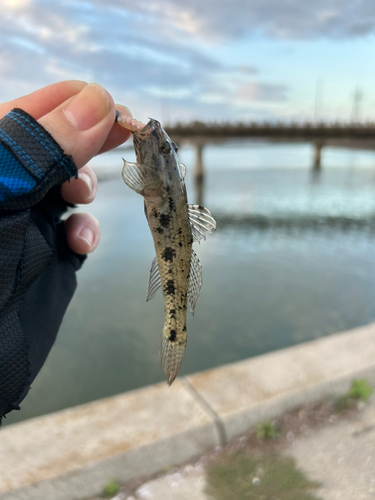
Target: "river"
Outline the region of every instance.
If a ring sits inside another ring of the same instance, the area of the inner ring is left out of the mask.
[[[311,172],[312,150],[309,145],[272,145],[261,143],[234,143],[207,147],[204,152],[206,172],[203,200],[217,220],[218,231],[200,244],[194,245],[203,267],[203,286],[193,318],[188,312],[188,343],[180,374],[192,373],[296,344],[368,323],[375,319],[375,153],[329,149],[323,150],[323,170],[318,176]],[[46,363],[21,406],[22,411],[10,414],[3,424],[10,423],[165,380],[159,362],[159,345],[163,322],[163,306],[161,293],[149,303],[145,302],[149,269],[154,255],[152,240],[143,211],[143,200],[124,185],[120,177],[121,155],[134,162],[132,151],[123,151],[100,156],[93,162],[98,171],[118,165],[119,177],[100,182],[96,201],[86,208],[101,221],[102,239],[97,250],[91,255],[78,275],[79,286],[65,318],[57,340]],[[187,180],[190,202],[196,201],[191,175],[194,152],[186,147],[181,150],[180,157],[187,167]]]

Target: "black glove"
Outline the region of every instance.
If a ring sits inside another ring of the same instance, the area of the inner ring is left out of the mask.
[[[49,133],[27,113],[19,109],[14,109],[0,121],[0,415],[0,419],[11,410],[16,409],[28,392],[31,384],[42,367],[55,340],[64,315],[76,288],[76,272],[86,257],[72,252],[67,244],[61,216],[69,205],[60,196],[60,185],[78,173],[71,157],[67,156]]]

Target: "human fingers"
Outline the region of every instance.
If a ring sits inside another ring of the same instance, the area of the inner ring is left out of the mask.
[[[78,174],[78,178],[72,178],[61,186],[61,194],[66,202],[76,204],[90,204],[95,198],[97,187],[97,179],[93,170],[87,165],[86,165],[80,169]]]
[[[115,107],[114,102],[110,94],[102,87],[94,82],[82,88],[81,92],[68,100],[49,113],[40,118],[39,121],[51,134],[60,145],[66,154],[71,155],[78,169],[82,168],[92,157],[99,153],[112,130],[114,126],[115,118]],[[130,136],[130,132],[124,129],[124,135]]]
[[[8,102],[0,104],[0,119],[14,108],[21,108],[32,116],[37,120],[82,90],[87,84],[86,82],[75,80],[69,80],[60,82],[50,85],[24,96]]]
[[[98,220],[90,214],[84,213],[78,213],[70,216],[65,222],[67,242],[70,248],[75,252],[79,254],[86,254],[92,252],[97,246],[100,240],[100,228]]]
[[[98,154],[100,154],[110,150],[120,145],[130,138],[131,132],[127,129],[122,126],[118,123],[114,123],[112,129],[103,145]],[[116,104],[116,110],[120,111],[121,115],[126,115],[132,117],[131,111],[126,107],[122,105]]]

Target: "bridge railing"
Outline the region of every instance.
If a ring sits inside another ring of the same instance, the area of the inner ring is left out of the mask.
[[[344,139],[375,139],[375,123],[371,122],[367,123],[360,122],[356,123],[351,123],[299,122],[252,122],[248,123],[240,122],[235,123],[224,122],[220,123],[195,121],[188,123],[178,123],[165,127],[171,137],[177,137],[181,139],[188,138],[218,138],[249,137],[280,138],[300,140],[302,139],[311,140]]]

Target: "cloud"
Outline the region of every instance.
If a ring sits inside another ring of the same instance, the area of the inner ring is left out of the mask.
[[[290,89],[276,81],[263,81],[262,69],[251,65],[251,54],[243,58],[243,63],[235,65],[229,58],[221,56],[220,49],[233,40],[260,35],[277,39],[319,38],[323,36],[332,38],[357,36],[373,31],[375,7],[363,1],[333,0],[312,2],[305,0],[241,0],[224,1],[214,0],[137,0],[66,0],[60,3],[53,0],[4,0],[0,25],[0,59],[2,74],[0,85],[0,99],[7,99],[59,80],[73,78],[102,83],[119,100],[136,102],[142,108],[157,107],[154,102],[167,99],[173,108],[198,113],[216,113],[215,106],[239,114],[242,107],[249,113],[263,105],[269,109],[288,99]]]
[[[113,1],[108,4],[89,2],[74,2],[57,3],[46,0],[23,1],[23,10],[8,9],[0,19],[0,59],[5,62],[2,68],[2,78],[12,82],[21,78],[34,87],[65,78],[76,78],[99,81],[114,90],[136,88],[139,95],[159,95],[168,89],[171,99],[177,99],[200,92],[207,87],[219,72],[237,72],[238,68],[232,68],[207,55],[197,47],[191,46],[190,41],[185,39],[172,41],[165,33],[152,18],[155,14],[152,2],[128,11],[124,9],[124,1],[120,5]]]
[[[122,9],[141,16],[144,29],[156,30],[166,36],[178,36],[178,32],[198,37],[207,41],[221,42],[226,38],[235,39],[248,35],[261,34],[268,37],[286,39],[326,38],[340,38],[366,35],[375,31],[375,3],[368,0],[299,0],[244,0],[218,1],[186,0],[182,2],[178,0],[137,0],[106,0],[106,6],[110,8]],[[91,0],[91,4],[99,6],[103,0]]]
[[[289,90],[287,86],[283,85],[277,85],[255,82],[250,80],[245,82],[241,81],[237,81],[235,85],[233,80],[231,85],[215,85],[199,96],[199,101],[212,105],[221,105],[231,106],[235,108],[250,109],[254,109],[259,103],[263,104],[268,103],[279,103],[287,100]]]
[[[240,85],[235,95],[236,101],[245,103],[249,102],[260,101],[276,102],[285,101],[287,97],[288,88],[284,85],[277,85],[261,83],[251,82]]]

